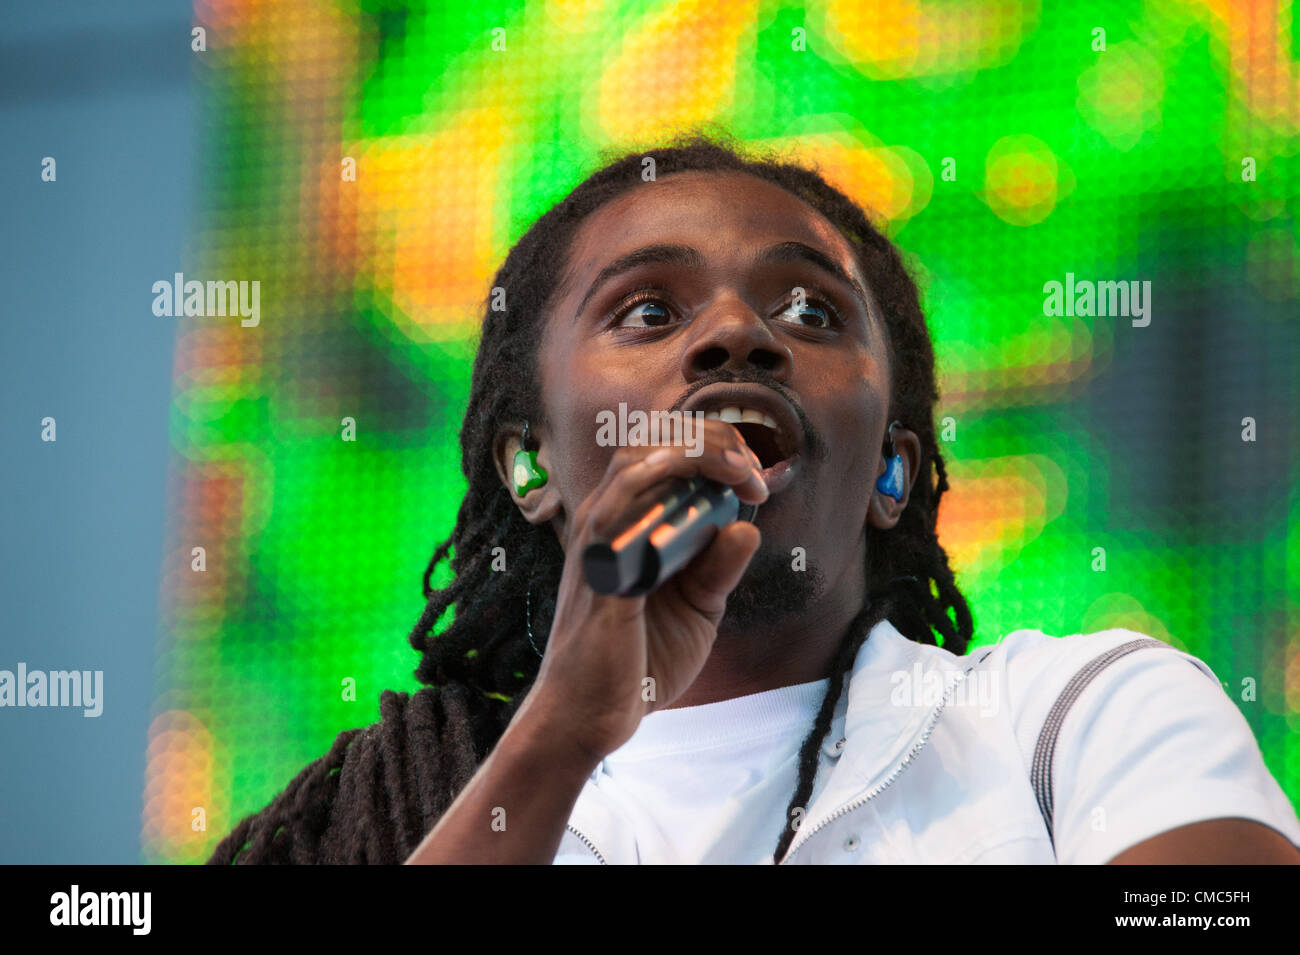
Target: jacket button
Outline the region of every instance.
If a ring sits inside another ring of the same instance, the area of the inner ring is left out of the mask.
[[[855,835],[851,835],[845,840],[844,847],[845,851],[850,852],[856,851],[859,848],[860,842],[859,838]]]
[[[823,747],[825,753],[833,758],[837,758],[841,755],[846,743],[846,738],[841,738],[833,742],[827,741]]]

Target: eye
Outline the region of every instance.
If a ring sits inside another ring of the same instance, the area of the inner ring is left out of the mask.
[[[635,294],[625,301],[614,314],[613,323],[614,327],[662,327],[670,324],[672,316],[670,310],[661,298],[652,291],[643,291]],[[634,315],[640,317],[643,321],[627,323],[624,319]]]
[[[833,328],[842,323],[839,315],[835,308],[822,299],[809,295],[805,295],[802,304],[797,304],[793,301],[780,315],[794,315],[798,321],[793,323],[802,325],[809,324],[802,321],[805,316],[810,314],[814,320],[812,327],[825,329]]]

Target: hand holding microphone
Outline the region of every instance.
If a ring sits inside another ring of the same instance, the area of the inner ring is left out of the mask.
[[[751,522],[727,517],[733,507],[762,504],[769,495],[757,459],[733,424],[705,419],[699,456],[690,457],[683,446],[621,447],[614,454],[601,481],[576,510],[566,528],[565,557],[555,611],[543,659],[529,697],[545,723],[600,759],[631,737],[642,717],[673,702],[694,682],[711,651],[729,597],[759,546],[761,534]],[[588,583],[584,558],[590,545],[609,545],[622,537],[624,546],[612,551],[610,582],[625,582],[635,576],[635,595],[619,596],[599,592]],[[647,562],[647,546],[657,551]],[[648,576],[651,563],[658,586]]]
[[[732,488],[706,477],[677,478],[647,511],[609,541],[594,541],[585,548],[583,558],[587,581],[596,592],[607,595],[636,596],[652,591],[684,566],[709,544],[719,529],[737,520],[754,521],[759,506],[742,503]]]

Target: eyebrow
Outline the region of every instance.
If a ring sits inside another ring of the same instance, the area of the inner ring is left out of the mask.
[[[590,300],[605,283],[619,275],[648,264],[658,264],[700,269],[705,265],[703,255],[693,247],[675,244],[654,244],[619,257],[601,269],[584,296],[575,313],[575,319],[584,312]],[[863,288],[841,265],[824,252],[798,241],[787,241],[770,246],[759,253],[749,263],[754,266],[803,262],[812,264],[854,290],[867,314],[871,315],[870,300]]]

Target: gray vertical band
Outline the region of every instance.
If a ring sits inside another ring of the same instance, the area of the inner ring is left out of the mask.
[[[1068,683],[1050,710],[1037,741],[1031,769],[1030,780],[1054,850],[1055,844],[1053,825],[1054,800],[1052,771],[1055,746],[1063,722],[1073,704],[1097,675],[1113,662],[1134,651],[1148,647],[1170,648],[1168,644],[1151,638],[1141,638],[1121,645],[1101,654],[1085,665]]]

